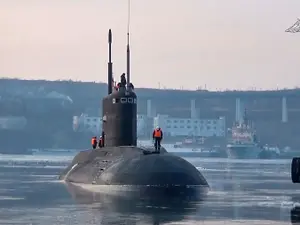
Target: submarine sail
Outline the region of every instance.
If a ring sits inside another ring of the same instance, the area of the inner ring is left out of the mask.
[[[127,76],[127,81],[121,79],[121,81],[118,86],[111,92],[112,83],[108,83],[108,91],[109,95],[104,98],[102,103],[103,111],[103,119],[102,128],[104,132],[105,136],[105,142],[107,147],[116,146],[137,146],[137,97],[135,93],[133,88],[131,88],[132,84],[128,83],[129,73]],[[112,81],[112,70],[111,55],[112,33],[109,29],[109,36],[108,40],[109,46],[109,52],[108,81]],[[127,73],[129,72],[129,43],[127,46]]]

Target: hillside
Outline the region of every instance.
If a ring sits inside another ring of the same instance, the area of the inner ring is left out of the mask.
[[[136,88],[138,99],[138,113],[146,114],[147,110],[147,100],[151,98],[153,107],[155,110],[156,114],[166,114],[176,117],[190,117],[190,100],[195,99],[200,118],[217,118],[224,115],[226,119],[226,126],[229,128],[235,119],[235,102],[237,97],[240,98],[243,104],[248,110],[250,118],[254,121],[259,137],[263,142],[283,146],[288,145],[296,147],[300,145],[300,141],[298,135],[300,128],[300,90],[298,89],[271,91],[232,91],[220,92],[198,91],[171,90]],[[54,139],[64,136],[66,140],[73,140],[72,134],[72,116],[86,113],[92,116],[97,116],[101,115],[102,99],[107,93],[107,86],[105,83],[62,81],[30,80],[7,79],[0,79],[0,115],[6,116],[9,115],[24,116],[29,120],[26,130],[38,135],[42,135],[39,142],[39,146],[42,146]],[[287,97],[288,115],[288,122],[284,123],[281,122],[282,106],[282,96]],[[76,137],[79,144],[82,142]],[[46,137],[47,141],[43,141]],[[63,145],[67,145],[64,141]]]
[[[14,97],[39,96],[44,93],[57,92],[70,97],[73,101],[74,105],[74,112],[79,113],[89,109],[95,113],[99,113],[98,110],[93,110],[91,109],[101,107],[101,99],[107,94],[107,85],[104,83],[86,82],[66,81],[27,80],[10,79],[0,79],[0,95],[3,98]],[[139,102],[139,112],[144,113],[146,112],[146,100],[151,99],[156,104],[156,108],[165,112],[164,108],[171,109],[164,104],[169,104],[178,107],[188,104],[190,99],[196,99],[200,108],[203,103],[202,100],[214,102],[218,105],[220,100],[221,105],[226,101],[230,101],[238,97],[246,100],[263,99],[275,99],[280,98],[283,96],[295,98],[296,97],[300,97],[300,89],[296,89],[272,91],[227,91],[221,92],[199,91],[176,90],[162,89],[156,89],[136,88]]]

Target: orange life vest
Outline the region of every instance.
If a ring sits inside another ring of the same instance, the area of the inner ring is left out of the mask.
[[[96,138],[92,138],[91,143],[92,145],[96,145],[97,141],[97,139]]]
[[[157,138],[161,138],[162,137],[162,133],[160,129],[156,129],[154,132],[154,137]]]

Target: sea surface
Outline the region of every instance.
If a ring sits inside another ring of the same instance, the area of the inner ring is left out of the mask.
[[[300,205],[300,185],[293,184],[290,178],[290,160],[239,160],[208,158],[185,158],[200,170],[206,178],[211,189],[206,197],[199,201],[171,202],[164,200],[158,205],[151,205],[151,202],[142,200],[130,200],[123,196],[118,196],[117,190],[113,196],[107,194],[110,190],[105,188],[97,193],[89,191],[91,195],[86,198],[79,192],[71,188],[63,182],[58,180],[58,174],[71,162],[73,154],[56,156],[48,155],[31,156],[19,155],[0,155],[0,224],[59,225],[68,224],[112,224],[116,225],[123,224],[199,224],[204,225],[245,224],[297,224],[297,205]]]

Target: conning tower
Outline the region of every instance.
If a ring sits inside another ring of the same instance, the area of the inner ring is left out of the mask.
[[[137,146],[137,97],[134,91],[133,85],[129,83],[130,79],[130,60],[129,37],[128,33],[127,56],[127,82],[124,73],[121,77],[121,81],[116,89],[114,86],[114,80],[112,74],[111,48],[112,44],[112,33],[109,29],[108,40],[109,47],[108,72],[108,96],[104,97],[102,102],[103,106],[103,116],[102,118],[103,122],[102,128],[104,132],[105,136],[105,146],[111,147],[114,146]]]

